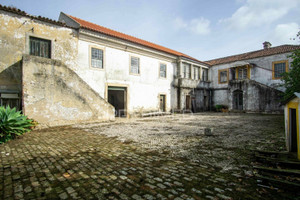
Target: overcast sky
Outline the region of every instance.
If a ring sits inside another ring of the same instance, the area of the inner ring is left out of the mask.
[[[1,0],[0,4],[8,6],[14,6],[32,15],[39,15],[57,20],[61,11],[79,18],[137,37],[184,53],[203,61],[216,58],[262,49],[262,43],[267,40],[274,46],[285,44],[299,44],[299,40],[292,40],[300,29],[300,0],[184,0],[80,0]]]

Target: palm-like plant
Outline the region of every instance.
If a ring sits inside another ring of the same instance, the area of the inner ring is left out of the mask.
[[[19,111],[16,111],[16,108],[11,109],[8,105],[8,107],[0,107],[0,144],[12,139],[16,138],[16,136],[22,135],[22,134],[31,130],[30,128],[32,125],[32,120],[29,119],[25,116]]]

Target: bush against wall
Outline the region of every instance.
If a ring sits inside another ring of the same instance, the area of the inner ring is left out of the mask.
[[[9,140],[14,139],[18,136],[24,134],[24,133],[29,131],[34,127],[36,122],[32,121],[34,120],[29,119],[20,112],[22,111],[16,111],[16,108],[11,109],[8,105],[8,107],[0,107],[0,144],[3,143],[7,142]]]

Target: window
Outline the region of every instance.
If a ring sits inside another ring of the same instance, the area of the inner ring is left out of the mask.
[[[191,78],[191,65],[189,64],[183,63],[183,78]]]
[[[0,106],[4,106],[5,107],[9,106],[11,108],[16,108],[16,110],[19,110],[20,105],[19,102],[20,104],[20,99],[19,94],[15,93],[2,93],[0,96]]]
[[[140,59],[137,57],[131,57],[130,69],[130,73],[135,74],[140,74]]]
[[[227,83],[228,79],[227,73],[228,75],[228,70],[226,69],[224,70],[219,70],[219,84]]]
[[[274,62],[272,63],[273,67],[272,66],[273,70],[273,77],[271,78],[276,79],[280,79],[283,75],[283,73],[288,71],[288,61],[286,60],[284,61],[280,61]]]
[[[242,67],[238,68],[238,79],[240,80],[247,79],[248,75],[248,69],[245,67]]]
[[[49,40],[42,39],[34,37],[29,37],[30,43],[30,55],[38,56],[47,58],[51,58],[51,41]]]
[[[194,80],[199,80],[200,77],[199,72],[199,67],[194,67]]]
[[[166,78],[166,64],[160,63],[160,77],[165,78]]]
[[[95,48],[92,47],[91,50],[91,67],[102,69],[103,69],[103,50]]]
[[[203,72],[202,73],[202,80],[204,81],[208,81],[208,69],[206,69],[202,68]]]

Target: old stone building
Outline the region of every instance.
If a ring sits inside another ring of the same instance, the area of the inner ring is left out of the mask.
[[[77,29],[79,38],[78,45],[78,65],[72,69],[96,91],[116,108],[116,113],[118,116],[133,115],[150,112],[177,110],[199,110],[203,109],[202,102],[207,99],[208,84],[204,84],[208,81],[208,64],[181,53],[146,41],[100,26],[66,14],[61,13],[59,20]],[[205,105],[207,110],[208,104]]]
[[[31,16],[20,10],[3,6],[0,5],[0,42],[1,46],[0,51],[0,99],[1,105],[15,107],[20,110],[28,116],[35,119],[42,124],[53,125],[59,125],[84,121],[93,121],[114,119],[114,108],[108,103],[72,70],[71,67],[76,65],[78,42],[77,33],[71,28],[60,22],[41,17]]]
[[[282,73],[288,71],[292,60],[288,56],[293,51],[300,48],[300,45],[284,45],[275,47],[271,47],[270,42],[265,42],[262,50],[255,51],[237,55],[206,61],[212,65],[210,69],[211,77],[211,87],[213,91],[212,105],[224,105],[228,106],[229,110],[239,110],[259,112],[283,112],[283,109],[280,104],[282,98],[281,94],[284,89],[281,85],[282,81],[281,82]]]
[[[112,120],[116,116],[125,117],[138,116],[144,113],[179,112],[194,112],[212,110],[213,106],[222,104],[228,106],[230,110],[241,110],[258,112],[273,111],[283,111],[279,104],[279,93],[284,89],[279,87],[281,72],[288,70],[291,59],[285,57],[300,46],[285,45],[273,48],[267,47],[262,50],[203,62],[177,51],[109,29],[63,13],[60,14],[59,22],[41,17],[32,16],[20,10],[0,5],[0,54],[0,105],[15,107],[30,117],[35,119],[41,123],[49,125],[59,125],[87,121]]]

